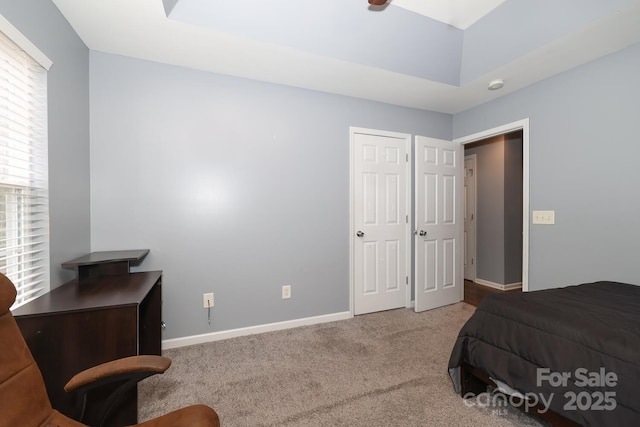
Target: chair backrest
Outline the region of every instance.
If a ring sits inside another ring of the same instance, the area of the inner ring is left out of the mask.
[[[16,290],[13,284],[7,277],[0,273],[0,426],[40,426],[50,417],[53,412],[40,371],[36,364],[16,322],[9,309],[15,300]]]

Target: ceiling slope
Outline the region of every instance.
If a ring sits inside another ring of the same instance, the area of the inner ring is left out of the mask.
[[[397,67],[381,62],[387,59],[369,56],[363,59],[355,55],[335,54],[324,45],[316,44],[313,49],[293,38],[297,35],[255,33],[248,35],[249,27],[226,22],[224,27],[216,23],[192,23],[172,18],[180,9],[201,0],[53,0],[89,49],[201,70],[422,109],[447,113],[457,113],[581,64],[640,42],[640,0],[611,0],[608,10],[602,10],[602,0],[580,0],[583,9],[591,4],[593,15],[582,14],[583,20],[564,32],[556,31],[553,38],[526,45],[524,37],[517,54],[483,68],[460,83],[459,75],[449,80],[438,77],[426,77],[410,70],[410,63]],[[407,19],[406,13],[419,13],[410,9],[412,1],[394,0],[383,10],[370,10],[365,0],[324,0],[323,7],[336,7],[340,4],[362,2],[362,11],[351,9],[354,14],[362,13],[362,19],[353,14],[354,26],[342,28],[347,33],[369,21],[403,31],[395,19]],[[515,7],[527,7],[523,0],[496,1],[492,12],[483,9],[472,17],[449,18],[449,25],[454,25],[453,32],[460,31],[467,37],[499,13]],[[498,91],[487,91],[487,83],[494,78],[504,78],[505,87]],[[443,25],[433,20],[447,20],[442,17],[433,19],[420,14],[422,21],[412,18],[408,21],[424,25]],[[387,49],[416,49],[410,38],[400,47],[391,43]],[[554,1],[537,1],[535,7],[553,8]],[[300,17],[287,15],[284,7],[279,15],[293,23]],[[289,0],[274,0],[268,3],[276,9]],[[432,62],[441,60],[433,54],[424,56]],[[228,3],[234,0],[206,0],[210,3]],[[497,37],[511,37],[497,28]],[[560,19],[548,20],[558,26],[564,24]],[[362,49],[375,53],[369,46],[362,45]],[[323,34],[317,34],[316,42],[323,39]],[[244,19],[236,18],[238,24],[244,24]],[[528,18],[513,15],[514,20]],[[371,45],[377,40],[364,40]],[[394,37],[391,30],[385,37]],[[284,28],[279,21],[274,26]],[[417,39],[415,45],[423,49]],[[468,39],[463,46],[471,46]]]

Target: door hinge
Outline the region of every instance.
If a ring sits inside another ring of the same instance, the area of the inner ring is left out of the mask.
[[[408,215],[406,215],[406,222],[408,225]]]
[[[408,282],[408,276],[405,276],[406,281],[405,279],[406,285],[410,284]]]
[[[405,156],[406,156],[406,162],[408,162],[409,161],[408,154],[407,152]]]

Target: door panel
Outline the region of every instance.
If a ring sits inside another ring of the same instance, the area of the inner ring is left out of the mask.
[[[468,280],[475,281],[476,277],[476,155],[465,156],[464,179],[464,244],[465,248],[464,253],[464,278]]]
[[[420,258],[422,261],[422,265],[417,267],[422,270],[422,276],[417,276],[421,278],[422,286],[422,290],[425,292],[431,291],[436,289],[437,274],[437,266],[438,242],[433,240],[423,239],[420,243],[423,247],[423,253]]]
[[[416,311],[426,310],[457,302],[462,299],[463,273],[463,154],[462,146],[453,142],[417,136],[415,152],[416,213],[415,260],[416,270],[415,307]]]
[[[353,214],[353,266],[354,296],[354,314],[360,314],[407,306],[407,244],[408,240],[407,207],[408,164],[407,159],[409,136],[402,134],[397,135],[377,134],[373,132],[352,132],[352,144]]]

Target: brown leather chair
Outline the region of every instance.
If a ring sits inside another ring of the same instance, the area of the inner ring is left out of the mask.
[[[15,300],[16,290],[12,282],[0,272],[0,427],[83,427],[83,424],[68,417],[53,409],[49,400],[42,376],[9,309]],[[170,360],[160,356],[134,356],[104,364],[84,371],[74,377],[65,387],[66,391],[87,389],[94,380],[105,382],[113,375],[120,379],[129,374],[142,378],[157,373],[163,372],[170,366]],[[137,425],[141,427],[216,427],[220,425],[217,413],[206,405],[192,405]]]

